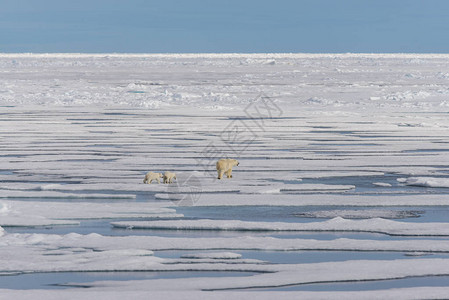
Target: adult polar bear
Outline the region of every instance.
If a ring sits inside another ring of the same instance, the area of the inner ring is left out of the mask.
[[[226,174],[227,178],[232,178],[232,167],[240,165],[239,164],[239,162],[235,159],[221,159],[216,163],[216,167],[218,175],[218,179],[222,179],[223,174]]]

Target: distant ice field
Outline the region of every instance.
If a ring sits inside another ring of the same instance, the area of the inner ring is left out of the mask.
[[[375,296],[398,299],[447,298],[449,219],[449,54],[5,54],[0,54],[0,282],[0,298],[28,299],[39,294],[42,298],[102,299],[147,298],[150,293],[165,298],[270,299],[281,296],[286,299],[371,299]],[[177,178],[173,184],[143,184],[144,175],[148,172],[176,172]],[[239,161],[230,178],[218,179],[215,164],[219,158],[233,158]]]

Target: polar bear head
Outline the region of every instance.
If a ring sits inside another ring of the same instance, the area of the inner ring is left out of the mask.
[[[234,159],[228,159],[228,160],[232,166],[238,166],[239,164],[238,160]]]

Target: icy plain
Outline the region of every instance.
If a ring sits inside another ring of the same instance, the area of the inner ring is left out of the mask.
[[[0,54],[0,299],[185,299],[285,299],[446,299],[449,292],[449,55],[415,54],[29,54]],[[233,169],[233,179],[216,180],[215,163],[219,157],[237,158],[241,164]],[[177,181],[172,185],[142,183],[145,172],[177,172]]]

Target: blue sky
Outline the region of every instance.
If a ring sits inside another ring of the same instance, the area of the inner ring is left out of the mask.
[[[97,53],[102,52],[139,53],[194,52],[313,52],[420,52],[449,53],[449,1],[443,0],[281,0],[274,1],[260,0],[183,0],[0,0],[0,52],[78,52]]]

